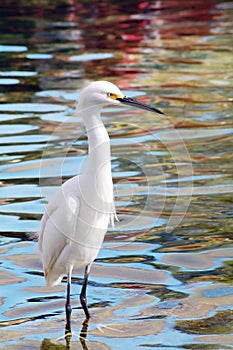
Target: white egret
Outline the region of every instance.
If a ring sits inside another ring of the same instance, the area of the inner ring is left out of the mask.
[[[88,154],[83,172],[79,175],[73,177],[64,183],[57,191],[49,202],[42,218],[39,236],[39,247],[46,281],[48,286],[53,286],[61,282],[63,276],[67,275],[66,322],[66,333],[71,332],[71,313],[70,294],[71,276],[74,268],[85,268],[84,279],[80,296],[80,302],[88,320],[90,316],[86,299],[86,290],[91,266],[98,253],[103,241],[109,222],[113,222],[115,214],[111,168],[110,139],[99,114],[105,105],[127,105],[162,114],[161,110],[127,97],[112,83],[105,81],[97,81],[90,84],[81,91],[79,101],[77,105],[77,113],[82,115],[86,129],[88,140]]]

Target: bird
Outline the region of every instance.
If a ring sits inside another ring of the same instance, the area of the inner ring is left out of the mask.
[[[38,243],[39,250],[46,282],[49,287],[53,287],[61,282],[64,276],[67,276],[67,288],[65,308],[66,316],[66,323],[65,332],[71,334],[71,305],[70,294],[72,273],[74,268],[84,268],[84,276],[80,296],[80,303],[88,321],[90,317],[86,295],[89,274],[92,265],[97,256],[110,223],[114,224],[116,213],[114,203],[113,185],[111,169],[111,162],[110,139],[101,117],[101,112],[104,107],[110,105],[135,107],[155,113],[164,114],[161,110],[132,98],[125,96],[121,90],[113,83],[106,81],[94,81],[81,90],[76,107],[76,113],[82,116],[88,138],[88,151],[84,168],[81,173],[69,179],[60,186],[47,204],[41,220]]]

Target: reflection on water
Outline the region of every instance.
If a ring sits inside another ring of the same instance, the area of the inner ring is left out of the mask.
[[[1,349],[7,349],[118,349],[232,349],[232,191],[232,57],[232,2],[220,0],[192,1],[158,1],[152,2],[130,1],[126,4],[114,1],[62,1],[44,2],[38,5],[32,1],[3,0],[1,4],[0,86],[1,160],[0,188],[1,208],[1,272],[0,276],[1,292]],[[65,283],[51,290],[45,286],[40,262],[37,255],[36,242],[32,241],[30,234],[38,230],[45,203],[58,185],[81,170],[87,151],[87,142],[82,122],[75,114],[74,104],[80,87],[88,80],[105,79],[114,82],[130,96],[139,98],[146,103],[154,103],[166,113],[165,117],[151,115],[138,110],[106,108],[102,116],[111,137],[113,177],[117,210],[119,221],[113,229],[109,229],[105,242],[93,267],[88,288],[88,301],[93,315],[87,328],[82,328],[83,315],[77,296],[81,289],[80,271],[73,277],[72,294],[73,313],[72,318],[74,334],[69,344],[62,339],[64,332],[64,307]]]

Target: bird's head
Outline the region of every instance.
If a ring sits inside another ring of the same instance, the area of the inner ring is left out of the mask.
[[[107,105],[126,105],[146,110],[150,111],[155,113],[164,114],[164,113],[155,107],[143,103],[134,99],[125,96],[120,90],[117,86],[110,82],[106,81],[96,81],[91,83],[87,86],[81,91],[79,100],[78,105],[79,108],[89,108],[93,107],[102,109],[101,108]]]

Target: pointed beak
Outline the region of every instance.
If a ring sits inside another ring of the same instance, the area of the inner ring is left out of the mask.
[[[134,107],[141,109],[143,109],[154,113],[165,114],[162,111],[157,108],[143,103],[131,98],[125,96],[121,98],[115,98],[123,104]]]

